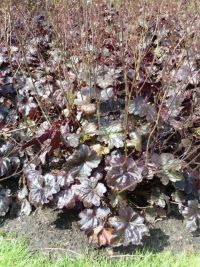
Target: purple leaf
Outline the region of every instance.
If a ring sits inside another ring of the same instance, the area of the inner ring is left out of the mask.
[[[65,208],[63,207],[70,208],[74,208],[75,206],[76,201],[76,197],[75,195],[73,185],[72,187],[65,190],[61,190],[56,196],[57,203],[57,207],[60,209]]]
[[[157,117],[157,113],[155,108],[152,104],[148,103],[140,96],[139,95],[136,99],[132,100],[129,106],[129,113],[131,114],[138,115],[140,117],[146,117],[147,121],[152,122],[154,122],[155,121]]]
[[[9,205],[11,204],[11,193],[10,189],[5,189],[1,188],[0,191],[0,216],[5,216],[9,209]]]
[[[74,178],[70,175],[68,175],[65,171],[61,170],[62,171],[58,171],[56,174],[57,181],[61,188],[62,187],[66,186],[68,187],[72,184],[74,183]]]
[[[36,206],[42,205],[49,202],[53,197],[53,195],[60,191],[60,187],[55,175],[49,174],[45,174],[44,176],[38,171],[34,169],[29,168],[26,168],[24,172],[27,178],[28,182],[28,186],[30,191],[29,195],[29,199],[32,204]]]
[[[142,175],[147,179],[153,179],[155,174],[157,173],[157,164],[153,163],[147,163],[147,164],[144,168]]]
[[[98,76],[97,79],[97,84],[100,88],[105,89],[109,87],[112,87],[113,86],[115,81],[113,77],[109,74],[104,74],[106,75]]]
[[[79,177],[84,176],[82,177],[88,176],[86,177],[90,176],[91,173],[94,168],[98,167],[99,163],[100,163],[101,159],[96,153],[95,151],[91,150],[90,149],[88,146],[83,144],[84,145],[80,145],[78,150],[75,150],[73,154],[69,157],[67,159],[65,164],[64,165],[65,171],[69,173],[74,177],[77,176]]]
[[[71,133],[67,135],[66,139],[67,145],[74,148],[78,147],[79,143],[80,135],[75,133]]]
[[[102,230],[105,222],[105,220],[110,213],[110,209],[108,208],[97,208],[93,209],[86,209],[79,214],[80,219],[79,224],[82,231],[83,229],[86,233],[87,234],[91,233],[93,229],[94,229],[97,227],[102,227]]]
[[[109,224],[114,228],[113,237],[111,241],[111,245],[115,246],[119,246],[121,245],[126,246],[132,243],[132,244],[139,245],[141,242],[143,235],[144,234],[148,232],[147,228],[144,224],[144,218],[143,218],[136,213],[131,207],[126,207],[128,208],[121,208],[119,211],[119,216],[111,217],[109,220]]]
[[[21,200],[21,204],[20,215],[28,215],[26,216],[30,215],[30,214],[32,210],[32,208],[30,202],[26,199],[22,199],[24,200]]]
[[[0,156],[4,156],[12,150],[13,146],[11,143],[7,142],[3,141],[5,140],[0,139]]]
[[[18,109],[23,115],[28,116],[32,109],[36,108],[37,106],[38,105],[34,102],[33,97],[29,97],[27,98],[23,98],[21,102],[20,101]]]
[[[0,177],[5,175],[9,173],[10,173],[11,168],[10,159],[6,157],[2,157],[4,158],[0,158]]]
[[[75,186],[75,192],[79,199],[80,200],[81,200],[86,208],[88,208],[92,206],[92,205],[99,206],[100,206],[100,201],[106,191],[106,187],[101,183],[98,183],[99,180],[102,179],[102,175],[98,173],[94,176],[89,178],[85,178],[81,180],[81,184]]]
[[[197,199],[193,200],[188,200],[187,206],[182,206],[180,207],[180,211],[184,217],[186,221],[186,226],[188,230],[192,232],[197,230],[199,226],[200,222],[200,204]]]
[[[158,167],[157,173],[156,175],[161,178],[162,183],[165,185],[166,185],[170,182],[169,181],[175,182],[182,179],[183,177],[180,173],[181,170],[183,166],[183,162],[177,158],[175,158],[173,154],[167,153],[162,153],[161,155],[153,154],[152,158],[152,162],[156,164]]]
[[[80,135],[75,133],[70,133],[70,129],[68,124],[64,125],[63,124],[60,128],[61,130],[61,134],[65,141],[68,146],[73,147],[78,147],[79,143]]]
[[[136,162],[131,158],[126,158],[126,156],[117,154],[119,155],[115,155],[107,156],[106,161],[107,165],[106,170],[107,170],[106,179],[105,177],[108,186],[114,190],[119,191],[123,190],[127,190],[131,191],[135,189],[137,185],[137,184],[141,182],[143,178],[142,175],[143,168],[139,166],[137,166]]]
[[[14,171],[18,168],[20,164],[20,160],[19,159],[16,155],[17,154],[12,151],[13,150],[13,146],[11,143],[7,142],[3,141],[5,140],[0,139],[0,177],[6,175],[10,175],[12,171]]]

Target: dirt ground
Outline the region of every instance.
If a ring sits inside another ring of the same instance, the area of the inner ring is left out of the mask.
[[[94,251],[94,247],[88,245],[88,241],[83,232],[79,230],[77,223],[79,217],[75,214],[72,214],[71,211],[56,211],[50,208],[46,208],[42,210],[38,209],[29,216],[25,216],[12,219],[8,218],[1,223],[1,230],[8,232],[16,233],[17,236],[24,236],[28,238],[30,251],[39,251],[49,256],[56,255],[66,255],[72,257]],[[176,252],[184,250],[196,251],[200,250],[200,234],[192,235],[186,229],[181,219],[171,217],[169,219],[157,222],[150,230],[150,236],[145,237],[143,240],[143,245],[138,248],[142,250],[145,248],[151,251],[155,251],[172,250]],[[130,254],[134,253],[136,246],[131,246],[124,248],[120,247],[112,251],[117,254],[121,253]]]

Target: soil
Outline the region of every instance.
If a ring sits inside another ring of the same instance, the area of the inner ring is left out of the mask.
[[[8,218],[3,221],[1,225],[1,230],[8,232],[15,233],[19,237],[24,236],[28,238],[30,251],[40,251],[48,256],[57,255],[66,255],[72,257],[82,254],[93,252],[95,249],[92,245],[89,246],[87,238],[83,232],[79,230],[77,222],[78,220],[78,215],[68,211],[59,211],[48,208],[38,209],[29,216],[24,216],[16,218]],[[136,247],[137,246],[122,247],[115,249],[110,253],[114,253],[133,254],[136,248],[142,250],[145,248],[151,251],[156,251],[171,250],[174,252],[178,252],[183,250],[196,251],[200,251],[200,234],[193,235],[187,231],[181,219],[181,218],[171,216],[169,219],[158,221],[150,230],[150,236],[144,237],[142,246]]]

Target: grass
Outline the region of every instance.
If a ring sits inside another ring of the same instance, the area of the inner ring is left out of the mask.
[[[196,254],[187,252],[183,252],[179,254],[175,255],[169,252],[156,253],[148,252],[143,252],[145,253],[138,252],[133,256],[127,258],[121,257],[112,259],[104,256],[104,257],[96,255],[90,256],[92,257],[81,256],[75,259],[64,258],[57,260],[50,260],[46,257],[38,253],[32,253],[28,251],[27,241],[24,239],[19,239],[5,235],[1,236],[0,247],[0,267],[64,267],[152,267],[192,267],[200,267],[200,254]]]

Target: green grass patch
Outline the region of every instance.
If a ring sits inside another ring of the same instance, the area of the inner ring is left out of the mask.
[[[38,253],[32,253],[28,251],[27,241],[24,239],[18,239],[12,236],[1,234],[0,238],[0,267],[130,267],[187,267],[200,267],[200,254],[188,253],[185,252],[175,255],[169,252],[164,252],[155,254],[147,251],[143,253],[137,252],[134,256],[126,257],[120,257],[112,258],[95,255],[89,257],[85,256],[80,256],[74,259],[67,258],[63,258],[58,260],[50,260],[46,257]]]

